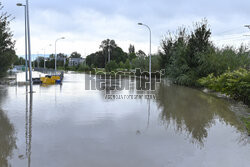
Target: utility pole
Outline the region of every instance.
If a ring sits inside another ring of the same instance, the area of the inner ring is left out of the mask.
[[[250,25],[246,25],[243,27],[248,27],[246,28],[250,29]],[[250,57],[250,53],[249,51],[248,57]],[[245,35],[248,36],[250,35]],[[250,70],[250,67],[248,67],[249,68]]]
[[[26,5],[25,5],[21,3],[18,3],[15,5],[19,6],[23,6],[24,8],[25,22],[25,79],[26,83],[28,80],[28,71],[27,56],[27,12],[25,11],[27,11],[26,7],[27,9]]]
[[[151,30],[149,26],[145,24],[141,23],[138,23],[138,25],[141,25],[147,27],[149,31],[149,72],[150,86],[150,91],[151,89]]]
[[[33,88],[32,73],[31,58],[31,48],[30,35],[30,31],[29,16],[29,4],[28,0],[26,0],[26,5],[27,21],[27,34],[28,44],[28,48],[29,64],[29,72],[30,88],[30,93],[33,93]]]
[[[57,50],[56,45],[58,40],[65,39],[65,37],[62,37],[55,40],[55,74],[56,76],[57,66],[57,59],[56,48]]]

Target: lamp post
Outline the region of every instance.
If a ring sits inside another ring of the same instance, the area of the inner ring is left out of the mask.
[[[28,67],[27,62],[27,28],[26,30],[27,24],[27,16],[26,9],[26,5],[23,5],[22,3],[18,3],[15,5],[19,6],[23,6],[24,8],[25,22],[25,80],[27,83],[28,79],[28,71],[27,73],[28,68],[27,65]]]
[[[246,28],[250,29],[250,25],[246,25],[243,27],[248,27]],[[248,57],[250,57],[250,53],[249,52]],[[250,35],[245,35],[248,36]]]
[[[44,70],[46,67],[46,61],[44,56]]]
[[[56,66],[57,62],[57,58],[56,49],[56,44],[58,40],[65,39],[65,37],[62,37],[55,40],[55,74],[57,70],[57,64]]]
[[[28,0],[26,0],[26,5],[27,21],[27,26],[26,24],[27,28],[27,38],[28,48],[29,64],[29,72],[30,88],[30,93],[33,93],[33,88],[32,73],[31,58],[31,48],[30,35],[30,31],[29,16],[29,5]]]
[[[149,72],[150,86],[150,90],[151,88],[151,30],[149,26],[145,24],[141,23],[138,23],[138,25],[144,26],[148,28],[149,32]]]
[[[33,89],[32,84],[33,84],[32,77],[32,73],[31,58],[31,51],[30,36],[30,32],[29,17],[29,5],[28,0],[26,0],[26,5],[24,5],[20,3],[17,4],[17,6],[25,6],[25,10],[26,22],[25,27],[26,31],[27,35],[26,33],[27,43],[27,52],[29,59],[29,77],[30,89],[30,93],[33,93]]]

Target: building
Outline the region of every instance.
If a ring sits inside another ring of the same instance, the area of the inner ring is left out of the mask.
[[[85,61],[85,58],[69,58],[69,64],[67,65],[72,66],[77,66],[81,64]]]

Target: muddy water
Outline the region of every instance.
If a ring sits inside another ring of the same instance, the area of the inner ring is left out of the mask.
[[[159,84],[154,92],[155,98],[149,99],[145,98],[129,99],[105,99],[106,92],[95,90],[85,90],[85,74],[65,74],[64,83],[60,85],[41,86],[37,85],[33,88],[35,92],[33,95],[27,94],[25,86],[20,87],[10,86],[0,88],[0,166],[37,167],[69,167],[73,166],[100,167],[184,167],[188,166],[197,167],[208,167],[212,166],[227,167],[233,167],[237,166],[248,167],[250,163],[250,141],[244,128],[233,110],[247,112],[248,108],[204,93],[194,89],[172,85],[166,82]],[[112,92],[117,95],[138,95],[144,93],[133,90]]]

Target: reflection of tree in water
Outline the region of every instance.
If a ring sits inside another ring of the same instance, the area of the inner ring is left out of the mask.
[[[0,165],[1,167],[5,167],[9,166],[8,163],[8,157],[12,156],[12,152],[16,147],[16,142],[15,131],[14,127],[10,122],[6,114],[0,109]],[[0,104],[1,106],[2,97],[4,97],[6,96],[6,92],[0,88]]]
[[[169,124],[173,122],[175,126],[177,131],[183,132],[184,131],[189,133],[187,134],[192,136],[192,141],[197,143],[202,146],[204,141],[208,134],[207,130],[209,129],[214,122],[215,116],[219,116],[220,120],[221,120],[235,127],[239,130],[243,129],[240,123],[234,113],[229,109],[229,105],[224,101],[211,96],[205,94],[201,91],[189,88],[172,85],[173,86],[167,86],[162,83],[157,91],[157,99],[158,107],[162,109],[161,118],[163,122]]]

